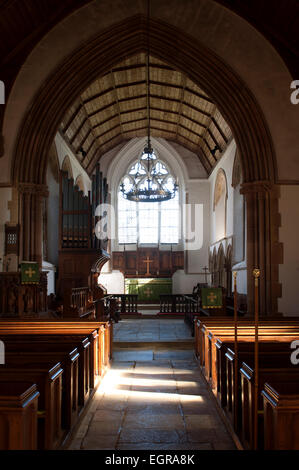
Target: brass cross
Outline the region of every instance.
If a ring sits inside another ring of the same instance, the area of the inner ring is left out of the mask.
[[[26,272],[25,270],[25,274],[29,276],[30,280],[32,278],[35,273],[36,275],[36,271],[34,270],[32,270],[31,266]]]
[[[149,276],[151,274],[149,270],[149,266],[151,262],[152,264],[153,260],[150,260],[149,256],[148,255],[145,261],[144,259],[143,262],[147,264],[147,268],[146,275]]]
[[[213,292],[209,294],[208,299],[211,303],[214,303],[217,297]]]
[[[151,289],[147,288],[148,289],[144,291],[144,293],[147,297],[151,297],[150,296],[152,293]]]

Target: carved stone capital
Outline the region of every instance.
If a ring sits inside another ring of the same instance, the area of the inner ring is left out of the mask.
[[[273,184],[269,181],[256,181],[252,182],[242,183],[240,191],[240,193],[246,195],[246,194],[259,193],[265,193],[270,192],[273,188]]]
[[[19,183],[18,188],[19,192],[22,194],[27,194],[34,195],[47,198],[49,195],[49,193],[47,185],[30,183]]]

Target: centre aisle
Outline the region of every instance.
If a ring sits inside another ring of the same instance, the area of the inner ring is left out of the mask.
[[[235,449],[235,446],[220,417],[193,355],[193,346],[189,331],[185,326],[183,320],[132,320],[121,320],[116,326],[114,357],[112,365],[96,394],[90,407],[68,449],[107,450],[217,450]]]

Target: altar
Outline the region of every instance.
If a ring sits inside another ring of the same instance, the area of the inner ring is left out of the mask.
[[[126,278],[125,281],[125,290],[126,294],[133,294],[138,295],[138,302],[160,302],[160,294],[172,294],[172,278],[136,278],[132,279]]]

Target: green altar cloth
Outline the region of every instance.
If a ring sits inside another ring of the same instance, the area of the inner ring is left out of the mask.
[[[138,295],[138,301],[143,302],[160,302],[160,294],[172,294],[172,278],[140,278],[138,279],[125,279],[125,290],[126,294],[133,294]]]

